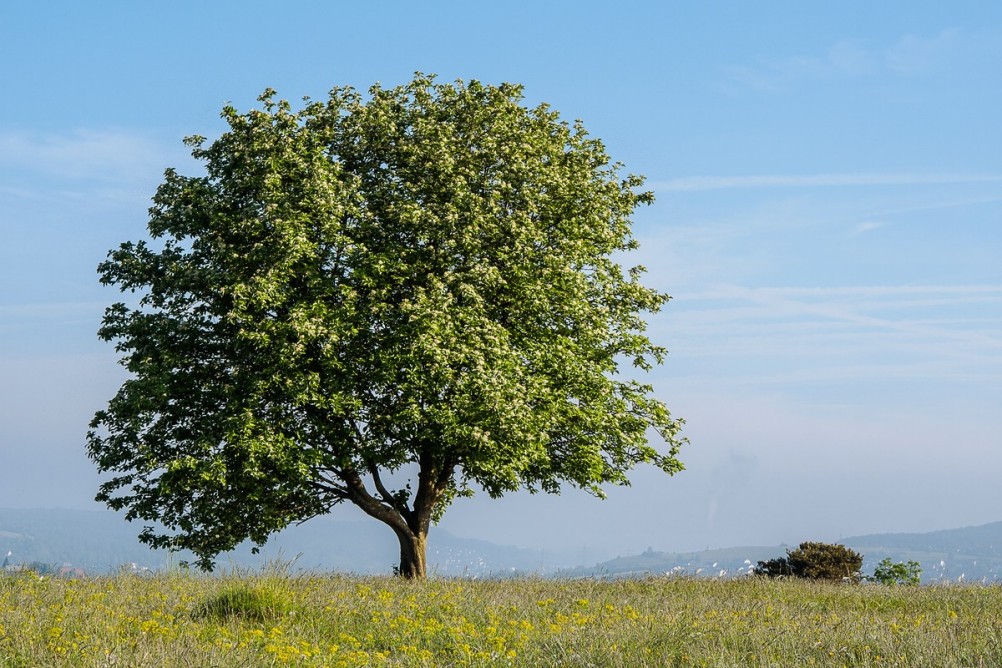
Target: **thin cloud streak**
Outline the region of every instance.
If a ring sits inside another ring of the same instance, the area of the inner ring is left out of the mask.
[[[786,297],[878,297],[912,295],[962,295],[966,294],[983,295],[1002,295],[1002,285],[896,285],[862,286],[811,287],[791,286],[783,287],[749,288],[738,286],[720,286],[703,292],[674,295],[675,300],[685,299],[690,300],[730,299],[760,295],[768,295]]]
[[[81,129],[70,133],[32,133],[17,131],[0,131],[0,166],[62,179],[82,180],[123,181],[145,180],[159,175],[172,158],[177,157],[178,151],[162,145],[150,138],[134,132]]]
[[[904,363],[894,364],[866,364],[848,365],[840,363],[820,364],[805,368],[767,373],[739,372],[728,374],[725,379],[709,378],[699,372],[690,374],[680,373],[671,375],[670,384],[666,382],[666,387],[677,388],[683,385],[686,390],[700,389],[714,396],[740,388],[762,389],[767,387],[775,391],[789,390],[804,385],[816,387],[834,383],[863,383],[878,382],[882,384],[934,381],[945,384],[982,385],[997,386],[1002,380],[1002,371],[985,371],[973,363],[966,367],[958,367],[953,361],[923,364]]]
[[[997,384],[1002,375],[999,353],[1002,347],[998,304],[1002,303],[1002,285],[859,286],[752,288],[724,284],[706,291],[677,295],[676,310],[651,321],[654,336],[664,336],[682,367],[672,378],[696,383],[707,358],[718,373],[723,360],[769,360],[768,371],[750,369],[743,362],[723,374],[727,384],[767,384],[780,387],[785,383],[813,382],[815,387],[844,380],[885,383],[909,379],[935,381]]]
[[[885,223],[870,221],[861,223],[854,226],[851,233],[854,236],[858,236],[867,233],[885,226]]]
[[[885,287],[875,288],[753,288],[735,288],[730,291],[729,299],[744,299],[784,318],[792,316],[811,316],[868,328],[884,329],[928,338],[956,340],[971,344],[992,347],[1002,347],[1002,339],[969,330],[956,330],[861,314],[849,304],[841,303],[837,305],[830,302],[801,300],[796,297],[814,297],[859,295],[871,296],[891,296],[927,294],[931,292],[941,294],[1002,294],[1002,286],[982,286],[968,287],[940,286],[929,288],[905,286],[896,289]],[[885,305],[885,308],[910,306],[906,303]]]
[[[651,182],[650,187],[657,192],[685,192],[736,189],[785,188],[908,185],[924,185],[978,183],[1002,183],[1002,174],[922,174],[900,173],[865,173],[835,173],[808,175],[755,175],[733,176],[703,176],[687,177]]]

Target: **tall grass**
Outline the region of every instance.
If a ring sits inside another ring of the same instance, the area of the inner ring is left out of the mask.
[[[1002,588],[977,586],[893,587],[820,584],[799,581],[654,579],[640,581],[544,580],[467,581],[440,579],[417,583],[390,579],[277,572],[210,577],[175,572],[148,579],[129,575],[77,580],[45,579],[29,574],[0,577],[0,667],[73,666],[689,666],[1002,666]]]

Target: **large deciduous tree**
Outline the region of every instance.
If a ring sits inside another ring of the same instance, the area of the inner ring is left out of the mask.
[[[629,219],[636,207],[653,201],[637,176],[621,176],[600,142],[544,105],[526,108],[520,85],[441,84],[419,73],[410,84],[388,90],[375,85],[366,97],[349,88],[335,88],[325,102],[307,100],[299,112],[267,90],[254,111],[222,110],[228,129],[218,140],[186,139],[206,174],[186,177],[168,169],[152,201],[147,240],[120,245],[99,267],[102,282],[139,296],[107,308],[99,336],[115,343],[130,376],[90,426],[87,451],[102,473],[112,472],[96,497],[146,525],[140,538],[151,546],[195,552],[200,566],[211,569],[214,557],[248,539],[260,545],[274,532],[349,501],[390,527],[400,541],[400,574],[422,578],[428,529],[453,499],[480,489],[493,498],[521,488],[556,493],[565,482],[602,497],[605,484],[628,484],[627,472],[641,462],[677,473],[680,424],[648,386],[620,374],[623,363],[648,371],[664,354],[645,334],[644,313],[657,311],[669,297],[639,283],[642,268],[625,269],[614,259],[636,246]]]

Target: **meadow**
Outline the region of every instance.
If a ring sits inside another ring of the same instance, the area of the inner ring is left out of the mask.
[[[0,667],[13,668],[76,666],[315,666],[937,666],[1002,666],[1002,587],[959,585],[896,587],[776,581],[753,577],[719,580],[666,577],[637,580],[459,580],[434,578],[421,583],[392,578],[304,574],[275,569],[265,573],[211,576],[174,572],[147,577],[128,574],[82,579],[41,578],[29,572],[0,576]]]

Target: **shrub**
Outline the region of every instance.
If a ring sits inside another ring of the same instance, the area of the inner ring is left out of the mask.
[[[795,550],[787,550],[787,557],[764,561],[760,561],[754,570],[756,574],[772,577],[791,576],[814,580],[841,581],[847,579],[858,582],[863,557],[858,553],[840,544],[829,544],[817,542],[804,542]]]
[[[790,576],[794,575],[787,558],[780,557],[766,561],[759,561],[757,565],[754,569],[755,574],[771,577],[777,577]]]
[[[226,588],[205,602],[194,611],[194,618],[207,618],[223,621],[232,617],[237,617],[256,622],[272,621],[287,615],[292,607],[283,592],[270,587],[249,587],[243,584]]]
[[[804,542],[795,550],[788,553],[791,567],[797,576],[815,580],[821,580],[840,581],[847,578],[854,580],[859,580],[863,559],[862,555],[840,544],[830,544],[815,542]]]
[[[877,566],[871,579],[881,584],[888,585],[916,585],[920,584],[922,570],[919,562],[913,561],[893,563],[890,558],[884,558]]]

